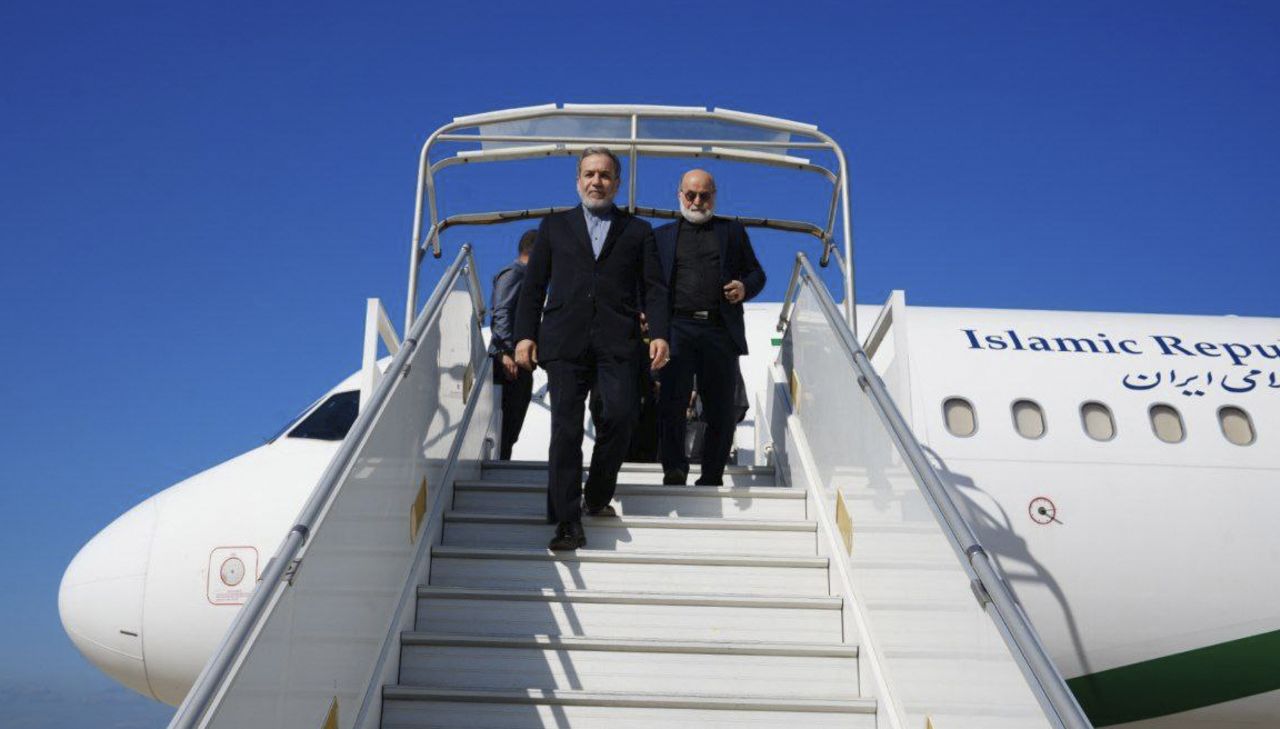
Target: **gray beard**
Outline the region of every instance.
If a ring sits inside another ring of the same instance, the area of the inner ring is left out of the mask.
[[[714,215],[714,210],[709,210],[700,212],[691,210],[689,208],[682,205],[681,210],[682,217],[688,222],[695,225],[701,225],[711,220]]]
[[[580,195],[580,200],[583,207],[598,215],[608,211],[613,207],[613,199],[611,198],[602,202],[598,202],[590,199],[584,195]]]

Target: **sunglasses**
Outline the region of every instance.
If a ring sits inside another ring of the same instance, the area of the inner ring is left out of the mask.
[[[684,191],[683,194],[684,199],[688,202],[694,202],[698,200],[705,200],[709,201],[713,199],[715,194],[715,191],[706,192]]]

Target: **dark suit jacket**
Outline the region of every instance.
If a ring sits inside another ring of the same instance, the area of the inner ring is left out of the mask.
[[[668,339],[669,296],[656,252],[652,228],[647,222],[616,209],[598,261],[594,256],[581,205],[569,210],[549,215],[541,222],[530,258],[517,310],[514,340],[534,339],[537,343],[539,362],[580,358],[591,346],[599,353],[621,358],[634,357],[641,335],[638,314],[644,309],[652,338]]]
[[[491,314],[491,338],[488,353],[493,354],[510,353],[514,351],[516,342],[513,338],[514,322],[520,289],[525,275],[526,265],[517,260],[504,267],[493,277],[490,308]]]
[[[714,218],[712,225],[720,244],[721,286],[735,280],[741,281],[745,289],[744,301],[754,298],[764,288],[766,276],[755,255],[744,226],[736,221]],[[658,254],[663,272],[663,279],[668,287],[673,285],[675,255],[680,225],[684,222],[679,220],[659,227],[655,232]],[[742,304],[730,304],[721,296],[719,303],[721,318],[742,355],[748,354]]]

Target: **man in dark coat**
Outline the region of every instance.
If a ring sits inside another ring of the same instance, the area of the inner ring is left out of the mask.
[[[636,415],[636,367],[646,364],[656,371],[667,363],[668,294],[657,256],[651,226],[612,205],[620,182],[620,161],[605,147],[588,147],[578,161],[577,188],[583,205],[545,217],[539,227],[519,300],[515,330],[517,363],[528,371],[539,364],[547,371],[552,414],[548,477],[548,519],[557,522],[556,534],[549,546],[554,550],[572,550],[586,544],[581,518],[583,495],[589,515],[615,516],[610,504]],[[594,421],[597,435],[584,495],[582,484],[582,452],[584,404],[590,391],[598,393],[600,407]],[[641,336],[639,313],[646,314],[651,338],[648,363],[638,363],[635,355]]]
[[[695,168],[684,175],[677,193],[683,219],[658,228],[655,235],[663,275],[671,294],[671,362],[661,375],[660,410],[660,448],[665,484],[684,485],[690,464],[685,450],[686,415],[695,376],[703,408],[706,431],[699,485],[722,485],[724,467],[733,444],[735,427],[734,388],[739,377],[738,357],[747,354],[742,302],[754,297],[764,288],[766,277],[756,257],[744,227],[740,223],[714,217],[716,187],[711,174]]]
[[[514,358],[515,350],[514,327],[518,300],[528,261],[536,236],[536,230],[528,230],[520,237],[517,258],[493,277],[491,301],[491,338],[488,352],[493,358],[493,382],[502,386],[501,404],[502,426],[499,460],[509,460],[513,446],[518,439],[531,400],[532,373],[517,366]]]

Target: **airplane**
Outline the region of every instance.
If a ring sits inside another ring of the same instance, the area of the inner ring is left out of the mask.
[[[972,528],[997,563],[1068,685],[1096,725],[1150,728],[1273,726],[1280,715],[1280,585],[1270,578],[1280,547],[1265,515],[1280,509],[1280,318],[924,307],[907,305],[905,292],[895,291],[884,304],[851,307],[861,344]],[[129,510],[88,541],[64,572],[58,609],[68,636],[89,661],[117,682],[166,704],[180,705],[220,642],[359,414],[390,357],[373,358],[367,345],[364,368],[339,382],[265,444],[161,491]],[[746,304],[750,354],[740,360],[752,407],[737,434],[738,463],[768,464],[772,455],[759,441],[760,403],[785,348],[778,332],[784,301]],[[513,460],[544,461],[551,427],[541,375]]]

